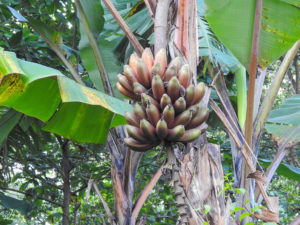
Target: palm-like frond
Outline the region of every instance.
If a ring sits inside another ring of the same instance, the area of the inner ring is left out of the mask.
[[[228,73],[230,71],[234,71],[238,69],[240,64],[239,62],[231,52],[220,42],[212,31],[207,22],[202,14],[201,10],[198,10],[198,26],[199,48],[199,56],[208,56],[213,63],[220,66],[224,73]]]

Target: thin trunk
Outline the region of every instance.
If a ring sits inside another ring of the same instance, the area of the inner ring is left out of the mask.
[[[300,94],[300,84],[299,79],[300,81],[300,76],[298,62],[298,56],[296,53],[294,60],[294,64],[296,77],[296,81],[295,83],[296,91],[295,89],[296,94]]]
[[[81,204],[82,203],[76,203],[74,208],[73,215],[73,225],[77,225],[77,213],[79,208]]]
[[[63,212],[63,220],[62,224],[64,225],[68,225],[70,224],[69,215],[69,209],[71,197],[70,182],[70,175],[71,167],[70,163],[69,158],[68,148],[66,144],[63,144],[62,147],[62,154],[63,178],[63,208],[62,206]]]

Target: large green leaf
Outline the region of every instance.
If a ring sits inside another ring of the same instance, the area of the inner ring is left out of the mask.
[[[22,114],[14,110],[10,110],[5,113],[5,114],[0,117],[0,148],[4,140],[10,132],[15,126],[18,122],[21,117]]]
[[[28,215],[32,210],[34,207],[34,205],[30,204],[27,202],[13,198],[9,196],[5,195],[4,194],[0,192],[0,204],[7,208],[18,210],[20,212],[24,215]]]
[[[205,0],[206,4],[206,17],[212,29],[216,35],[222,42],[239,60],[247,69],[249,69],[251,50],[254,19],[256,1],[242,0],[228,0],[224,1],[220,0]],[[296,2],[291,0],[287,1],[273,0],[264,0],[262,7],[261,26],[259,48],[258,62],[261,67],[265,67],[285,53],[300,37],[300,9],[288,3],[289,2]]]
[[[106,141],[107,134],[110,127],[127,124],[123,116],[126,111],[132,111],[131,105],[98,91],[83,86],[66,77],[57,70],[37,64],[24,61],[16,58],[15,54],[13,53],[0,50],[0,105],[2,105],[13,108],[18,111],[46,122],[45,130],[56,133],[79,142],[102,143]]]
[[[297,132],[300,126],[300,96],[299,94],[291,97],[287,99],[284,103],[279,106],[279,108],[272,110],[268,119],[268,124],[266,124],[266,128],[268,132],[272,133],[277,137],[281,139],[286,138],[291,134],[293,133],[294,134],[292,138],[292,140],[297,141],[300,139],[300,132]]]

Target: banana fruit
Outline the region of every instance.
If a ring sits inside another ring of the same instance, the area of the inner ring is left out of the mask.
[[[205,84],[201,82],[195,86],[192,82],[192,76],[190,66],[181,62],[185,61],[179,57],[174,58],[168,65],[167,60],[166,49],[159,50],[154,59],[151,49],[146,48],[142,54],[141,59],[135,52],[129,57],[129,65],[123,66],[123,73],[117,76],[118,80],[117,87],[122,94],[138,102],[133,105],[133,112],[126,112],[124,116],[129,125],[126,125],[126,131],[129,137],[124,139],[125,144],[132,150],[144,152],[158,145],[163,141],[165,143],[178,142],[187,143],[193,141],[199,137],[204,130],[199,129],[200,125],[206,122],[209,115],[209,110],[205,107],[200,107],[199,104],[205,93]]]

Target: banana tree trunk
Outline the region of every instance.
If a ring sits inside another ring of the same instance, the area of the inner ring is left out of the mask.
[[[230,204],[226,205],[223,194],[219,194],[223,187],[223,172],[220,155],[220,149],[218,145],[208,144],[205,133],[198,140],[183,148],[175,147],[168,156],[169,161],[173,161],[173,173],[174,193],[179,216],[177,224],[187,224],[200,225],[206,223],[213,225],[219,225],[228,224],[230,213]],[[188,1],[182,0],[175,1],[171,3],[168,1],[159,0],[157,5],[155,17],[155,27],[159,27],[159,31],[160,35],[155,40],[155,49],[165,47],[161,39],[167,40],[169,51],[171,58],[178,56],[183,56],[191,68],[193,75],[193,83],[197,82],[198,49],[197,22],[197,12],[195,0]],[[207,106],[211,90],[207,88],[205,96],[200,105]],[[163,19],[166,13],[166,6],[162,4],[169,4],[168,19]],[[175,160],[170,160],[173,153]],[[211,210],[206,211],[207,207]]]

